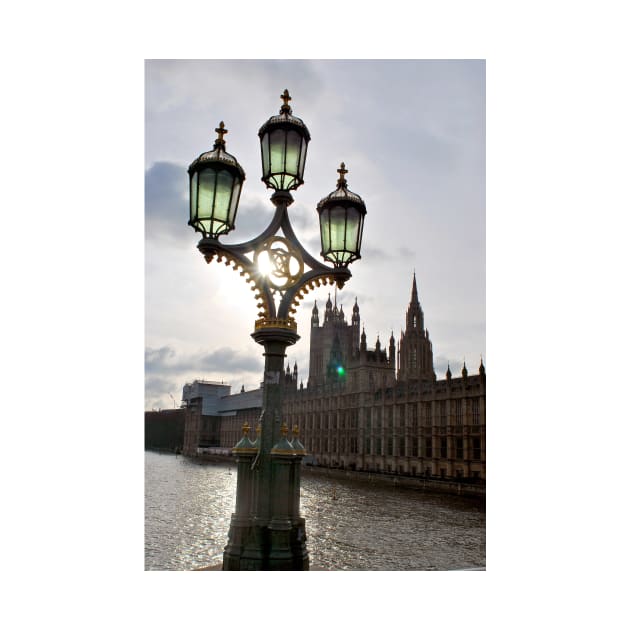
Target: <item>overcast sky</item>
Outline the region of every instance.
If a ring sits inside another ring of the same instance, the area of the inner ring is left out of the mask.
[[[250,338],[257,312],[251,290],[238,274],[215,262],[207,266],[196,247],[201,235],[188,226],[188,165],[201,153],[212,147],[218,122],[225,121],[227,150],[236,157],[247,174],[234,230],[225,242],[240,242],[258,234],[272,217],[271,191],[262,184],[258,128],[281,107],[280,93],[288,88],[294,115],[303,119],[311,134],[303,185],[295,192],[290,216],[299,240],[316,256],[320,250],[316,203],[335,188],[340,161],[346,162],[348,187],[364,199],[367,209],[361,259],[350,266],[353,276],[336,298],[348,314],[357,297],[369,347],[378,337],[385,343],[392,332],[398,341],[410,295],[412,276],[416,272],[420,300],[433,344],[434,363],[438,378],[443,378],[448,361],[454,374],[459,374],[465,358],[469,371],[476,372],[485,349],[485,63],[481,61],[146,61],[146,250],[146,396],[146,409],[179,406],[183,384],[197,377],[231,383],[233,392],[258,387],[263,369],[262,348]],[[332,288],[322,287],[305,297],[297,316],[300,341],[288,350],[288,362],[297,362],[300,380],[308,377],[309,321],[314,299],[322,306]]]

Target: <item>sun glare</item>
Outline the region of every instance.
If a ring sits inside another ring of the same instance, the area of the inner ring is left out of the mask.
[[[267,252],[262,252],[258,258],[258,269],[261,275],[266,277],[270,274],[272,270],[272,266],[271,261]]]

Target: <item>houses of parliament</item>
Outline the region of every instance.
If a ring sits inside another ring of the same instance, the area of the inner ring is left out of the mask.
[[[482,361],[476,374],[469,374],[465,363],[460,376],[454,377],[448,367],[444,379],[438,379],[434,370],[432,343],[425,325],[414,273],[404,329],[397,344],[392,334],[385,348],[377,337],[375,348],[368,348],[365,333],[361,328],[359,304],[355,301],[349,323],[341,309],[329,297],[321,313],[316,302],[311,314],[309,375],[307,385],[298,382],[298,366],[288,366],[283,377],[285,389],[283,415],[288,426],[298,425],[300,439],[309,454],[304,462],[319,466],[429,478],[485,481],[485,407],[486,375]],[[206,381],[196,381],[184,387],[183,452],[192,456],[217,447],[227,449],[238,443],[245,419],[252,427],[257,425],[262,403],[262,389],[230,395],[230,386]]]

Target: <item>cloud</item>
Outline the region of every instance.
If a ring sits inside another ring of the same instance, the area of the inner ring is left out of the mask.
[[[158,397],[165,392],[172,392],[179,391],[179,387],[176,382],[176,381],[159,377],[151,377],[146,379],[145,386],[145,398]]]
[[[209,353],[181,353],[169,345],[158,348],[145,348],[145,402],[146,408],[170,407],[172,403],[169,394],[173,395],[177,402],[181,396],[182,386],[202,374],[218,379],[226,377],[232,384],[247,383],[249,388],[256,386],[262,375],[264,365],[262,356],[244,354],[225,347],[221,348]]]
[[[209,353],[178,354],[174,349],[168,346],[156,349],[150,348],[145,349],[145,373],[150,374],[184,374],[189,372],[210,371],[226,373],[237,371],[262,373],[263,367],[262,359],[256,356],[250,356],[244,355],[230,348],[224,347]]]
[[[169,397],[172,396],[178,402],[181,397],[181,384],[178,384],[176,380],[165,378],[158,376],[147,377],[145,384],[145,409],[149,409],[170,408],[173,404],[173,400]]]
[[[277,110],[281,105],[280,94],[286,87],[295,98],[301,95],[305,102],[310,102],[305,95],[318,95],[322,89],[321,70],[316,62],[305,60],[147,60],[146,65],[147,109],[161,112],[186,110],[191,109],[205,111],[218,106],[225,110],[226,94],[248,90],[268,95],[270,89],[277,91]],[[241,108],[251,108],[251,102],[233,98],[230,107],[231,111]],[[223,89],[219,90],[208,78],[219,75]]]
[[[171,347],[166,346],[158,349],[147,348],[145,351],[145,370],[150,371],[157,368],[158,369],[166,363],[170,359],[175,356],[175,352]]]
[[[385,250],[375,247],[362,245],[361,252],[361,257],[364,258],[376,260],[391,259],[392,257],[390,253]]]
[[[297,230],[301,231],[303,237],[306,234],[311,235],[315,234],[319,235],[319,220],[316,208],[300,201],[295,201],[289,208],[289,215],[292,226]]]
[[[262,359],[256,356],[245,356],[229,348],[223,347],[213,352],[189,357],[192,362],[191,369],[199,362],[199,366],[203,369],[210,371],[224,371],[233,372],[237,371],[254,372],[258,372],[262,375],[263,367]]]
[[[235,223],[235,230],[225,237],[221,237],[221,240],[227,244],[245,242],[259,235],[269,224],[274,215],[275,209],[271,202],[265,202],[261,199],[254,196],[242,193],[239,202]]]
[[[402,258],[407,258],[411,259],[415,256],[415,252],[412,250],[406,247],[400,247],[398,250],[399,256]]]
[[[150,239],[158,237],[183,238],[188,238],[188,233],[191,229],[187,224],[189,216],[188,201],[188,176],[186,170],[183,166],[168,162],[157,162],[148,169],[145,174],[145,236]]]

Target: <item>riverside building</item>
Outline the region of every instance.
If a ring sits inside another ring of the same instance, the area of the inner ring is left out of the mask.
[[[365,330],[361,331],[359,306],[355,300],[349,324],[342,309],[328,298],[321,319],[316,302],[311,315],[310,359],[308,385],[298,384],[298,366],[287,366],[283,379],[285,386],[283,413],[288,426],[298,425],[300,439],[308,453],[304,463],[320,466],[421,477],[466,480],[485,480],[486,376],[482,361],[476,374],[469,374],[465,364],[459,377],[453,377],[449,365],[444,380],[438,380],[434,370],[432,344],[426,328],[414,274],[405,325],[397,344],[392,334],[385,349],[377,336],[375,348],[367,348]],[[241,436],[241,426],[245,420],[254,428],[261,411],[261,390],[219,396],[211,417],[201,413],[203,393],[192,384],[184,388],[184,403],[198,411],[188,415],[185,452],[192,455],[211,432],[213,444],[221,448],[232,448]]]
[[[393,333],[385,351],[377,337],[374,349],[368,349],[364,330],[359,336],[360,318],[359,305],[355,302],[350,323],[346,322],[345,314],[328,300],[320,327],[317,304],[312,311],[309,377],[307,387],[297,387],[297,368],[294,368],[295,378],[285,394],[285,411],[288,423],[298,425],[301,439],[314,464],[347,469],[439,478],[485,479],[485,366],[480,362],[478,374],[469,375],[465,363],[460,377],[454,378],[449,367],[444,380],[438,380],[434,371],[432,346],[418,297],[416,279],[414,274],[410,301],[406,315],[406,326],[400,337],[397,350]]]

